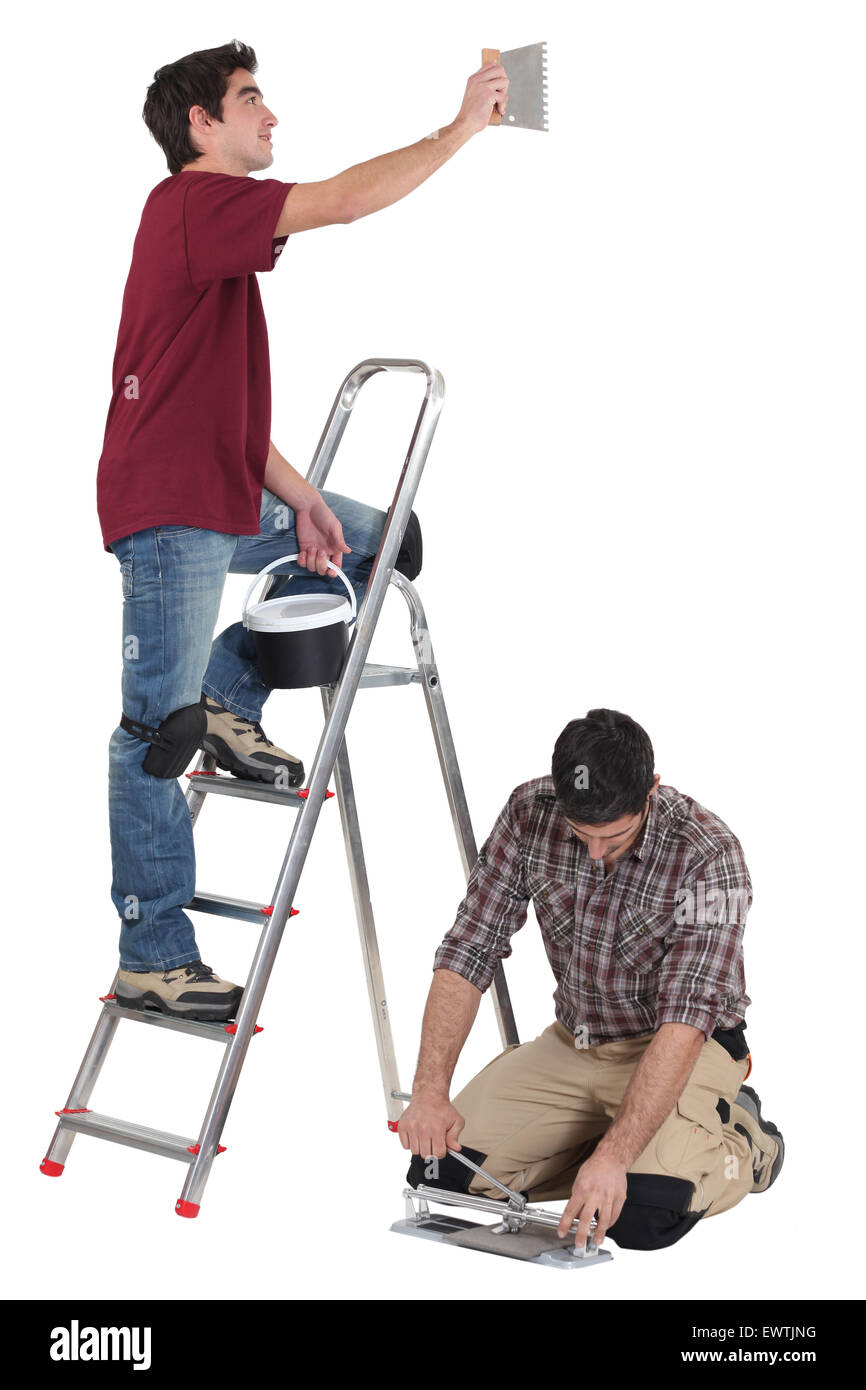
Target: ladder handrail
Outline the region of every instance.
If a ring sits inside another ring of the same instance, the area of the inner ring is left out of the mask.
[[[419,359],[368,358],[356,365],[347,375],[338,391],[305,479],[313,486],[320,489],[325,483],[338,447],[361,389],[371,377],[381,372],[400,372],[423,373],[427,380],[427,387],[416,425],[416,434],[426,413],[431,409],[438,418],[444,393],[444,381],[440,373]]]
[[[409,462],[422,428],[426,430],[428,438],[424,453],[424,459],[441,410],[445,389],[444,380],[440,372],[419,359],[368,358],[356,365],[345,377],[338,391],[306,476],[306,481],[321,491],[326,481],[361,388],[374,376],[382,372],[406,372],[423,374],[426,378],[425,393],[409,446],[370,579],[371,584],[384,547],[395,503],[399,495]],[[262,601],[269,597],[280,576],[272,576],[263,590]],[[411,499],[400,529],[400,540],[407,523],[412,504]],[[411,494],[413,501],[417,478]]]

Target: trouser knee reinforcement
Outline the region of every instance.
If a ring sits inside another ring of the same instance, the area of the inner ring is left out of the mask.
[[[608,1235],[621,1248],[644,1250],[660,1249],[676,1243],[700,1220],[703,1213],[689,1210],[694,1189],[692,1183],[679,1177],[642,1173],[627,1173],[627,1197],[617,1221],[609,1228]]]
[[[474,1175],[473,1171],[460,1161],[450,1151],[441,1159],[413,1154],[407,1176],[407,1180],[411,1186],[416,1187],[420,1184],[441,1188],[448,1191],[468,1193],[470,1183]],[[466,1146],[461,1146],[462,1152],[478,1166],[482,1166],[487,1155]]]

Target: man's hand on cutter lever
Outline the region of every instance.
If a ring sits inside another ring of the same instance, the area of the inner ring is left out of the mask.
[[[465,1124],[465,1120],[451,1103],[447,1094],[416,1092],[400,1119],[398,1129],[401,1144],[406,1149],[425,1158],[431,1157],[444,1158],[449,1149],[460,1151],[459,1135]]]

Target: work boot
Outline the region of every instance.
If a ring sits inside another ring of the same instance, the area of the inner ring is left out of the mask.
[[[120,969],[115,990],[116,1002],[123,1007],[145,1012],[156,1012],[191,1020],[227,1022],[236,1017],[244,988],[221,979],[207,966],[197,960],[165,971],[139,972]]]
[[[215,758],[218,766],[240,778],[270,783],[285,788],[302,787],[305,773],[302,762],[290,754],[275,746],[266,736],[260,724],[230,712],[206,695],[207,728],[200,747]]]
[[[740,1089],[731,1112],[732,1125],[747,1138],[751,1148],[754,1179],[752,1192],[765,1192],[776,1179],[783,1164],[785,1147],[782,1135],[774,1124],[762,1118],[760,1099],[752,1087],[743,1085]]]

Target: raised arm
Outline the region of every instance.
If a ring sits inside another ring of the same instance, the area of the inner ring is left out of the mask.
[[[460,111],[453,122],[413,144],[351,167],[331,178],[320,182],[296,184],[288,195],[274,233],[275,237],[339,223],[348,223],[393,204],[414,190],[449,159],[475,134],[487,126],[494,105],[504,112],[507,101],[508,79],[501,64],[487,64],[469,78]]]

